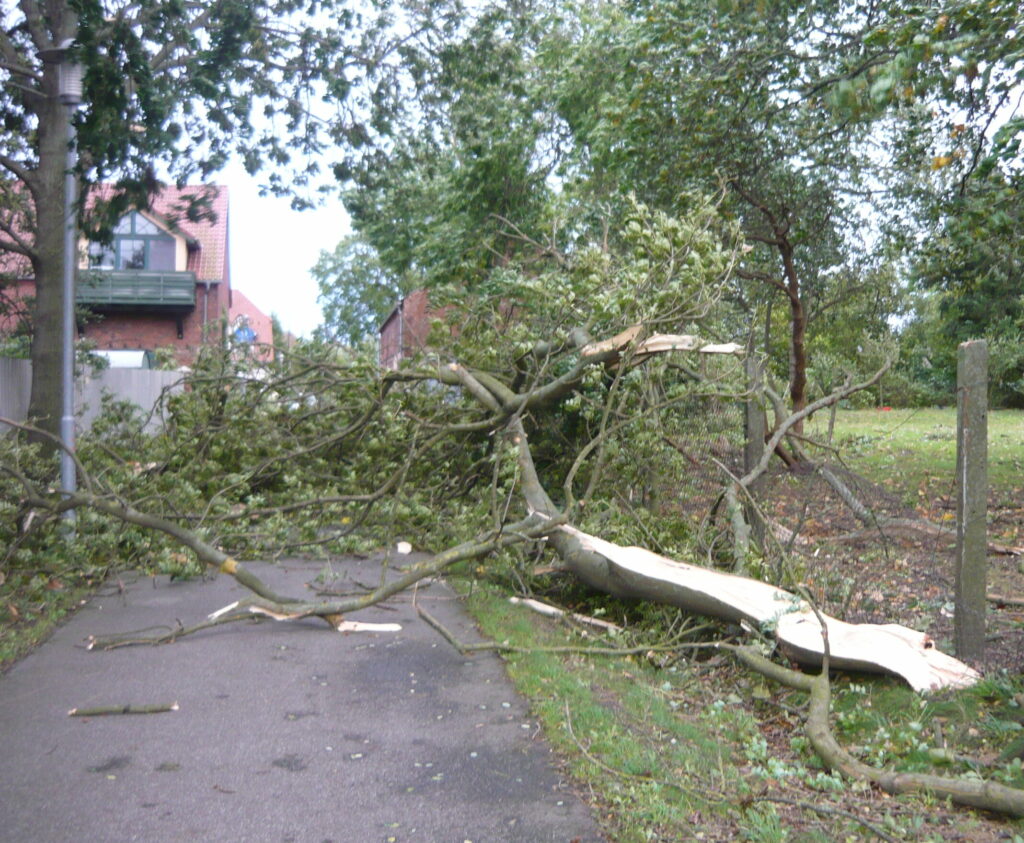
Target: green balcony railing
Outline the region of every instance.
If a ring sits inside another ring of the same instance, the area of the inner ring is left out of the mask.
[[[123,271],[90,270],[80,272],[76,289],[76,303],[98,307],[134,307],[190,309],[195,306],[196,292],[196,278],[193,272]]]

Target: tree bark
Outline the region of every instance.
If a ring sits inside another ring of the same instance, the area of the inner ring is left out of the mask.
[[[778,233],[779,252],[782,258],[790,310],[791,333],[790,348],[790,389],[791,411],[797,413],[807,405],[807,362],[806,339],[806,315],[802,300],[800,280],[794,260],[793,247],[785,233]],[[794,427],[794,433],[803,433],[803,423],[801,419]]]

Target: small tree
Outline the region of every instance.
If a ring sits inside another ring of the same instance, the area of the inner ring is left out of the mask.
[[[117,184],[115,196],[92,216],[90,232],[101,238],[128,207],[145,208],[160,185],[156,169],[164,166],[176,181],[206,180],[236,153],[251,173],[271,164],[268,189],[281,193],[309,186],[321,167],[318,156],[335,144],[366,135],[350,109],[351,94],[366,66],[387,61],[382,25],[367,25],[342,2],[319,0],[307,11],[291,0],[220,0],[199,4],[154,0],[115,3],[104,0],[21,0],[0,12],[0,115],[0,165],[7,175],[5,212],[0,215],[0,249],[21,263],[21,272],[34,276],[31,419],[54,433],[60,416],[60,315],[62,308],[63,185],[67,145],[67,108],[57,100],[58,64],[39,57],[71,43],[69,58],[84,64],[84,99],[74,118],[79,156],[78,175],[85,185],[109,181]],[[193,216],[205,213],[201,191],[179,212]],[[378,75],[380,93],[390,84],[387,74]]]

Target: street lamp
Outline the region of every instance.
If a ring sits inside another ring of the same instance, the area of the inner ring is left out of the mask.
[[[74,172],[76,165],[76,136],[73,119],[74,112],[82,100],[82,66],[68,55],[74,39],[67,39],[57,47],[37,52],[43,62],[56,64],[58,72],[58,100],[67,107],[66,127],[67,141],[64,198],[64,219],[62,337],[62,409],[60,432],[64,447],[61,453],[61,484],[63,493],[71,496],[77,489],[76,465],[72,455],[75,447],[74,356],[74,340],[75,276],[77,260],[77,221],[75,208],[77,188]],[[69,510],[65,517],[73,520],[75,514]]]

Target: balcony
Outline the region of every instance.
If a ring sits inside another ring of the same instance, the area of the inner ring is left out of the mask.
[[[172,311],[186,311],[195,308],[195,274],[191,272],[145,271],[119,271],[92,270],[80,272],[76,292],[76,303],[98,309],[138,309]]]

